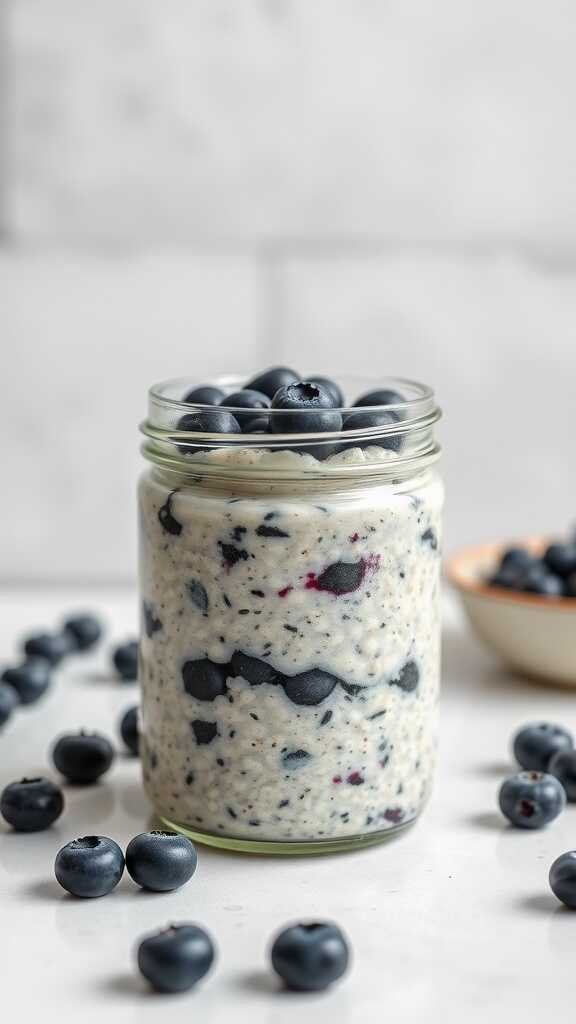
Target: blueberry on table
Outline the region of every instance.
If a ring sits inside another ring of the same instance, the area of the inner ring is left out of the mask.
[[[384,411],[352,413],[347,416],[343,425],[344,430],[363,430],[383,427],[387,428],[392,424],[398,423],[398,415],[392,411]],[[385,433],[381,435],[376,434],[368,438],[353,439],[341,447],[345,448],[376,446],[398,452],[402,445],[402,438],[400,434],[393,434]]]
[[[26,705],[33,703],[43,696],[51,683],[51,664],[43,658],[28,658],[20,665],[6,669],[2,675],[2,681],[14,689],[21,704]]]
[[[510,777],[503,782],[499,792],[499,805],[503,814],[514,826],[527,829],[539,829],[551,822],[561,813],[566,803],[566,795],[560,782],[552,775],[536,771],[524,771]]]
[[[113,664],[121,679],[125,681],[135,681],[138,676],[138,652],[139,648],[138,641],[133,640],[117,646],[114,650],[112,656]]]
[[[71,841],[61,848],[56,857],[54,869],[56,878],[60,885],[72,895],[83,898],[96,898],[107,894],[113,890],[121,879],[125,866],[124,856],[121,849],[115,841],[107,837],[99,836],[87,836]]]
[[[71,783],[85,785],[94,783],[109,770],[114,759],[114,750],[109,740],[102,734],[81,732],[63,735],[56,743],[52,752],[53,763],[59,772]]]
[[[61,790],[53,781],[40,777],[30,779],[24,778],[5,787],[0,797],[0,812],[7,823],[20,832],[34,832],[48,829],[60,816],[64,808],[64,798]]]
[[[211,386],[199,386],[188,391],[182,400],[185,403],[192,403],[200,405],[206,405],[215,406],[219,405],[222,400],[225,396],[224,391],[219,388]]]
[[[282,930],[274,940],[271,951],[272,966],[288,988],[297,991],[321,991],[341,977],[348,967],[350,956],[348,944],[340,928],[335,924],[319,922],[317,923],[299,923]]]
[[[574,746],[574,738],[568,730],[552,723],[541,722],[528,724],[520,729],[513,738],[513,754],[519,765],[524,769],[543,772],[547,772],[552,758],[560,750],[572,750]]]
[[[576,851],[569,851],[559,856],[551,866],[549,874],[549,882],[554,895],[566,906],[572,909],[576,909]]]
[[[100,621],[95,615],[89,614],[70,616],[64,623],[63,630],[71,639],[73,648],[78,651],[85,651],[94,647],[98,642],[102,635],[102,626]]]
[[[184,415],[178,420],[177,427],[178,431],[224,434],[236,434],[241,433],[241,428],[237,419],[229,412],[223,409],[213,408],[198,412]]]
[[[122,716],[120,723],[120,735],[125,745],[132,755],[137,756],[139,752],[139,746],[140,738],[138,716],[139,711],[138,706],[134,706],[127,709]]]
[[[312,383],[320,385],[332,398],[333,407],[341,409],[345,406],[345,398],[342,390],[338,384],[332,379],[321,376],[314,376],[307,379]]]
[[[276,393],[280,388],[295,382],[299,379],[297,374],[289,368],[280,366],[267,369],[267,370],[253,378],[245,385],[245,389],[255,390],[263,393],[272,399]]]
[[[215,959],[215,949],[211,938],[205,930],[195,924],[172,924],[166,929],[147,936],[140,942],[137,953],[138,966],[142,975],[157,992],[172,993],[187,991],[208,973]]]
[[[186,837],[170,831],[152,831],[135,836],[130,842],[126,850],[126,868],[133,880],[144,889],[157,892],[165,892],[178,889],[190,880],[196,871],[197,863],[197,856],[195,848],[191,841]]]
[[[0,729],[9,721],[14,710],[20,702],[16,689],[7,683],[0,682]]]
[[[47,633],[35,634],[27,638],[24,643],[24,651],[27,657],[36,657],[45,659],[49,664],[53,666],[57,664],[67,655],[73,650],[73,642],[71,636],[65,632],[51,634]]]
[[[338,432],[342,427],[342,418],[340,413],[334,409],[332,396],[320,385],[305,380],[284,386],[277,391],[272,400],[272,414],[270,426],[273,433],[295,433]],[[274,410],[282,410],[281,415],[274,415]]]
[[[551,573],[564,579],[568,577],[571,573],[576,572],[576,547],[571,544],[563,544],[555,543],[547,547],[542,560]]]
[[[570,750],[561,750],[554,754],[549,764],[548,771],[560,781],[566,793],[568,802],[576,802],[576,750],[572,749]]]
[[[377,406],[397,405],[405,402],[405,398],[397,391],[390,389],[378,389],[366,393],[359,397],[354,403],[354,407]]]

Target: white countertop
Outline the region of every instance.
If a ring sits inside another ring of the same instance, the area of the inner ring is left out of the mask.
[[[183,890],[165,895],[142,893],[126,875],[114,893],[100,900],[76,901],[65,895],[53,878],[53,859],[60,846],[79,835],[100,832],[123,844],[149,826],[150,810],[139,786],[139,761],[120,756],[104,783],[88,789],[66,789],[67,810],[55,827],[37,835],[16,835],[0,824],[0,990],[4,1019],[25,1019],[41,1011],[42,1024],[161,1021],[200,1021],[204,1024],[292,1024],[295,1019],[326,1024],[435,1021],[506,1022],[561,1019],[573,1002],[576,915],[561,907],[549,891],[546,873],[555,856],[576,845],[576,806],[543,832],[525,833],[507,828],[495,809],[498,782],[509,769],[508,744],[512,731],[526,720],[543,716],[576,728],[576,694],[526,683],[505,674],[465,631],[453,604],[447,603],[440,767],[433,799],[419,824],[389,843],[357,853],[313,858],[259,858],[200,849],[198,874]],[[43,702],[19,714],[0,736],[0,785],[32,773],[54,773],[46,756],[54,736],[65,729],[96,728],[116,737],[120,711],[137,700],[136,686],[114,682],[107,676],[105,655],[70,661]],[[347,979],[323,995],[303,996],[281,992],[269,971],[265,952],[271,935],[286,921],[300,917],[331,917],[347,930],[355,958]],[[195,992],[176,997],[152,996],[138,977],[133,960],[134,945],[142,934],[179,920],[197,921],[211,932],[220,950],[216,967]],[[113,628],[108,638],[115,641],[134,631],[137,605],[133,593],[63,589],[0,592],[0,658],[12,659],[18,636],[39,626],[52,627],[64,612],[87,607],[102,611]]]

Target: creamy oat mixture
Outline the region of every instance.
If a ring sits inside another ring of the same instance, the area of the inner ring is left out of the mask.
[[[300,841],[342,838],[394,828],[416,817],[428,795],[433,770],[439,670],[439,540],[442,489],[435,472],[427,471],[411,484],[368,485],[360,490],[300,495],[242,493],[242,489],[216,492],[207,476],[169,483],[161,470],[153,469],[144,476],[140,485],[142,619],[143,756],[145,787],[156,808],[171,820],[196,830],[249,840]],[[210,461],[259,461],[261,453],[209,452]],[[286,461],[312,458],[285,452],[267,458]],[[376,461],[378,449],[367,449],[362,458]],[[379,449],[381,460],[394,457]]]

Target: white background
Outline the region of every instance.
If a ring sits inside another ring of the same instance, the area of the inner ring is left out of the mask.
[[[500,535],[562,528],[576,517],[573,501],[574,381],[576,366],[576,8],[570,0],[355,0],[98,0],[8,0],[0,5],[1,83],[0,339],[2,508],[0,571],[2,581],[129,581],[134,574],[134,480],[138,464],[138,427],[149,382],[173,375],[244,371],[281,359],[299,368],[413,375],[434,383],[445,411],[448,547]]]

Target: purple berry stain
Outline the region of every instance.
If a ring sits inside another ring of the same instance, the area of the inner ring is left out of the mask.
[[[290,592],[294,589],[292,585],[288,585],[278,591],[278,596],[282,598],[283,598],[287,597]]]
[[[357,771],[353,771],[347,778],[347,783],[351,785],[356,786],[363,784],[365,780],[361,774]]]

